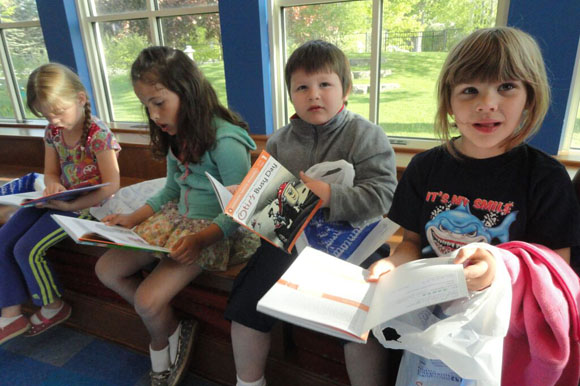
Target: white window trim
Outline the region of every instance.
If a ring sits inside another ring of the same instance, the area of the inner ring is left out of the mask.
[[[562,132],[564,133],[560,146],[560,150],[559,155],[571,155],[580,156],[580,150],[571,148],[574,126],[580,106],[580,38],[579,38],[573,74],[564,119]]]
[[[285,117],[286,93],[284,78],[284,67],[285,63],[284,52],[285,44],[283,30],[283,21],[282,8],[287,7],[306,5],[314,5],[328,3],[346,2],[352,0],[272,0],[268,9],[271,22],[269,27],[270,39],[271,71],[273,120],[275,129],[283,127],[287,122]],[[372,6],[373,12],[371,38],[371,74],[369,96],[369,121],[376,123],[378,119],[378,98],[379,86],[378,71],[380,63],[380,31],[382,27],[382,20],[381,16],[384,0],[372,0]],[[393,137],[389,139],[393,145],[413,149],[424,149],[431,148],[441,143],[438,139],[421,139],[398,137]],[[496,19],[496,25],[506,26],[510,0],[498,0]]]
[[[4,32],[9,29],[40,28],[41,26],[39,20],[32,20],[30,21],[8,22],[0,22],[0,60],[4,73],[4,78],[8,91],[9,97],[14,113],[14,118],[7,118],[5,117],[0,120],[3,122],[11,122],[15,120],[18,122],[36,122],[36,119],[25,119],[24,108],[26,101],[22,100],[17,81],[14,74],[14,70]]]
[[[75,0],[76,2],[81,34],[87,59],[93,94],[100,118],[117,128],[125,128],[129,129],[142,128],[142,124],[131,122],[119,122],[113,120],[112,101],[107,97],[111,94],[108,88],[108,80],[104,81],[107,73],[104,59],[101,55],[103,48],[97,23],[128,20],[147,19],[149,24],[154,45],[162,45],[163,43],[159,28],[158,19],[164,17],[170,17],[184,15],[192,15],[212,13],[219,13],[219,5],[205,5],[186,7],[171,8],[155,10],[154,0],[146,1],[147,11],[135,11],[116,14],[94,15],[94,4],[92,0]]]

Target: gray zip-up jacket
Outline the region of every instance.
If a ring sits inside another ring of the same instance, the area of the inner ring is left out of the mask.
[[[355,171],[354,186],[350,187],[331,183],[331,196],[329,209],[324,210],[328,221],[347,221],[351,222],[364,221],[387,213],[390,208],[397,181],[394,152],[387,137],[381,128],[361,116],[344,109],[323,125],[312,125],[294,115],[289,124],[278,130],[270,137],[266,145],[266,150],[292,173],[298,177],[300,171],[305,171],[313,165],[326,161],[344,160],[352,164]]]

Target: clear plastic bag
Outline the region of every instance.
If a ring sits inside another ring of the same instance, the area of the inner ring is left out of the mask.
[[[375,327],[372,332],[385,347],[406,350],[425,358],[440,360],[463,379],[473,380],[473,385],[499,385],[501,380],[503,340],[508,331],[511,308],[512,289],[509,275],[502,258],[496,258],[496,276],[491,286],[485,290],[471,293],[470,297],[413,311]],[[500,253],[497,248],[487,244],[476,243],[469,246],[485,248],[498,257]]]

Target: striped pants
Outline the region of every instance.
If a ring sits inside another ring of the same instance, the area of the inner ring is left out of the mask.
[[[68,236],[52,219],[50,215],[55,213],[78,218],[78,213],[36,208],[22,208],[15,213],[6,224],[0,227],[0,307],[22,304],[32,299],[33,303],[40,306],[52,303],[62,296],[62,291],[45,258],[46,250]]]

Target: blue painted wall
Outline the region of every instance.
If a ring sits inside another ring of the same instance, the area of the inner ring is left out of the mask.
[[[539,133],[531,140],[531,144],[553,155],[557,154],[563,135],[563,126],[568,98],[572,79],[578,41],[580,34],[580,0],[561,0],[555,1],[533,0],[511,0],[508,17],[508,25],[519,28],[531,34],[538,41],[544,57],[552,90],[552,101],[550,109]]]
[[[87,61],[82,40],[76,6],[74,0],[36,0],[39,17],[49,59],[52,62],[57,62],[65,65],[71,68],[78,74],[88,93],[92,103],[94,114],[99,115],[95,106]]]
[[[228,102],[228,106],[235,111],[239,112],[249,124],[252,134],[272,134],[273,128],[270,70],[270,56],[269,51],[267,9],[265,0],[219,0],[219,7],[223,49],[224,65]]]

